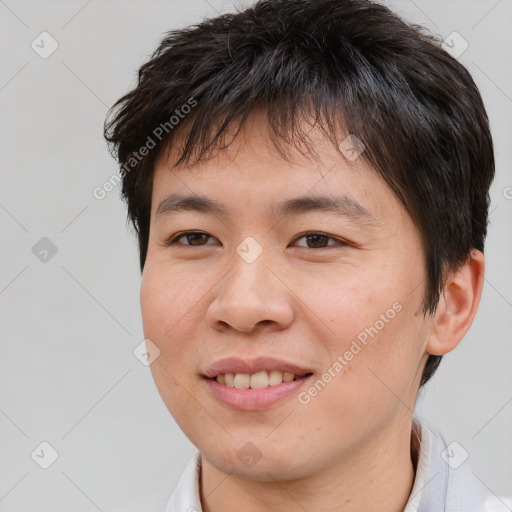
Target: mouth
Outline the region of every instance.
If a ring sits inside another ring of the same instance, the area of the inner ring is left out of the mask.
[[[236,373],[232,372],[222,373],[210,378],[220,384],[231,388],[244,389],[263,389],[269,387],[275,387],[282,384],[299,380],[309,377],[313,372],[305,372],[298,374],[289,371],[273,370],[268,371],[260,371],[253,373]]]
[[[231,409],[242,411],[262,411],[280,404],[285,400],[290,399],[310,383],[313,378],[313,371],[289,360],[279,359],[272,357],[258,357],[249,359],[238,356],[221,359],[214,362],[201,373],[210,396],[223,405]]]
[[[313,378],[314,372],[289,361],[267,357],[261,357],[249,360],[238,357],[231,357],[214,362],[202,374],[209,395],[220,404],[231,409],[241,411],[263,411],[283,404],[285,400],[291,400],[302,389],[310,385]]]

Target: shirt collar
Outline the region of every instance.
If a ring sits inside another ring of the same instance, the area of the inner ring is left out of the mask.
[[[432,471],[432,463],[431,459],[433,451],[433,434],[426,424],[417,418],[413,418],[411,438],[412,451],[416,456],[415,478],[409,499],[403,512],[421,512],[425,510],[431,511],[436,510],[442,511],[444,508],[435,507],[431,500],[431,490],[428,486]],[[444,503],[446,495],[446,489],[444,486],[437,491],[437,499]],[[440,483],[444,483],[444,478],[439,478]]]
[[[199,452],[196,452],[186,465],[178,484],[167,505],[165,512],[202,512],[199,487],[201,466],[201,457]]]

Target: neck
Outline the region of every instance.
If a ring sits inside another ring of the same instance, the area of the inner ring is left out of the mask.
[[[243,510],[247,512],[257,512],[271,510],[278,512],[289,512],[291,506],[293,510],[306,510],[310,512],[318,512],[330,509],[346,512],[366,512],[370,510],[379,510],[379,512],[403,512],[414,482],[417,453],[411,450],[411,434],[412,418],[401,423],[398,429],[395,423],[368,443],[354,455],[342,458],[332,465],[305,478],[282,481],[273,480],[264,482],[250,480],[227,474],[220,471],[203,458],[201,470],[201,495],[203,512],[233,512]]]

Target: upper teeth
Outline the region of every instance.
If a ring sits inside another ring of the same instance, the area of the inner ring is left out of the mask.
[[[263,371],[252,374],[242,373],[232,373],[220,374],[216,376],[215,380],[230,387],[241,388],[251,388],[253,389],[264,388],[268,386],[275,386],[280,384],[283,382],[290,382],[294,380],[296,376],[294,373],[288,372],[282,372],[277,370],[273,370],[269,372]]]

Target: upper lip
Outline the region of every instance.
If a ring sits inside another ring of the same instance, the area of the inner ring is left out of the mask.
[[[208,378],[213,378],[220,374],[233,373],[240,373],[253,374],[258,372],[276,370],[293,373],[299,377],[312,372],[310,370],[288,361],[283,360],[270,357],[260,357],[249,359],[241,359],[237,357],[228,357],[216,361],[209,365],[204,372],[204,376]]]

